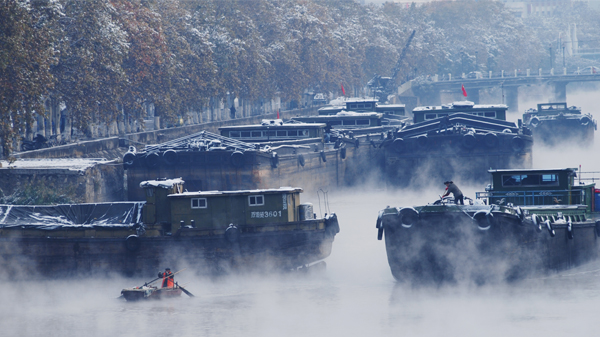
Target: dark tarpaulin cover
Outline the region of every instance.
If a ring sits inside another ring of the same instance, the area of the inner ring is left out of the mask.
[[[111,203],[77,204],[32,206],[22,205],[0,205],[0,228],[4,228],[18,226],[32,227],[42,229],[54,229],[70,227],[128,227],[133,225],[142,221],[141,216],[141,212],[144,202],[115,202]]]

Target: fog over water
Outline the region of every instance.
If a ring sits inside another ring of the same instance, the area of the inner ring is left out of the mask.
[[[0,289],[0,329],[2,336],[287,336],[587,336],[597,335],[597,311],[600,306],[600,262],[594,262],[550,277],[527,280],[517,284],[474,287],[460,285],[442,288],[415,288],[395,283],[387,263],[384,242],[376,239],[375,223],[378,211],[386,206],[412,206],[434,201],[444,188],[441,182],[432,181],[430,187],[418,191],[364,188],[329,193],[330,209],[338,214],[341,231],[336,237],[326,270],[282,275],[234,275],[216,279],[203,278],[186,271],[177,275],[176,280],[197,296],[169,300],[132,303],[117,299],[122,288],[141,285],[154,277],[135,279],[118,278],[6,283]],[[584,150],[572,146],[555,150],[534,147],[534,167],[576,167],[581,164],[584,171],[600,171],[598,156],[598,134],[594,146]],[[597,90],[568,94],[568,104],[581,106],[584,113],[591,112],[598,121],[600,114],[596,109]],[[315,212],[319,213],[317,196],[306,190],[301,201],[315,203]],[[484,186],[459,185],[470,198]],[[521,111],[534,105],[521,104]]]

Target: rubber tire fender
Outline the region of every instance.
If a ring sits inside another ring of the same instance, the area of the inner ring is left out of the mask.
[[[136,157],[135,153],[131,152],[127,152],[123,157],[123,163],[125,168],[133,166]]]
[[[587,126],[591,121],[589,117],[587,116],[582,116],[580,120],[580,124],[583,126]]]
[[[243,152],[239,151],[234,151],[231,155],[230,159],[233,166],[237,168],[239,168],[243,166],[245,161],[245,156]]]
[[[176,165],[178,161],[178,155],[176,151],[172,149],[166,150],[168,151],[163,152],[162,156],[164,161],[167,165],[172,166]]]
[[[425,134],[424,136],[420,136],[416,138],[417,145],[420,149],[424,149],[427,148],[429,141],[428,137]]]
[[[524,149],[525,145],[525,143],[522,137],[518,136],[516,136],[511,139],[511,148],[512,148],[514,152],[520,152]]]
[[[145,162],[148,167],[150,168],[154,168],[158,166],[159,164],[160,158],[158,154],[159,153],[153,152],[152,153],[148,153],[145,158]]]
[[[539,118],[534,116],[534,117],[531,118],[529,122],[530,123],[528,124],[534,128],[538,126],[539,126],[540,122],[540,120]]]
[[[136,235],[130,235],[126,238],[125,243],[126,249],[131,252],[134,252],[139,250],[141,246],[141,242],[140,238]]]
[[[404,149],[404,140],[401,138],[397,138],[392,142],[392,146],[395,151],[399,153],[401,153]]]
[[[323,162],[326,162],[327,160],[326,155],[323,149],[322,151],[321,149],[320,153],[320,157]]]
[[[399,213],[401,217],[401,221],[402,227],[407,228],[411,228],[419,219],[419,214],[414,208],[410,207],[405,207],[400,210]]]
[[[236,225],[230,224],[225,231],[224,236],[226,240],[230,243],[234,243],[239,242],[240,236],[240,231]]]
[[[342,147],[340,150],[340,155],[341,159],[345,159],[347,155],[347,151],[346,147]]]
[[[305,166],[305,159],[303,155],[304,154],[299,154],[298,157],[298,164],[303,167]]]
[[[555,237],[556,233],[551,224],[549,219],[547,220],[545,220],[545,224],[548,231],[551,237]]]
[[[378,228],[378,233],[377,238],[378,240],[382,240],[383,236],[383,230],[382,219],[383,211],[380,211],[377,218],[376,225],[377,230]]]
[[[493,224],[493,215],[491,212],[485,211],[477,211],[472,217],[479,230],[486,231],[490,229]]]
[[[499,143],[498,136],[494,133],[488,133],[484,135],[484,142],[487,147],[491,149],[494,149],[498,147]]]
[[[532,221],[535,228],[536,232],[541,233],[543,229],[542,226],[542,221],[540,221],[539,217],[535,214],[533,214],[531,218],[532,218]]]
[[[461,144],[465,149],[470,150],[474,148],[476,144],[476,140],[475,135],[469,133],[462,136]]]
[[[567,227],[567,237],[572,240],[574,237],[574,231],[572,223],[573,222],[569,219]]]
[[[277,168],[279,163],[279,157],[277,153],[275,152],[273,152],[270,159],[272,169],[273,168]]]

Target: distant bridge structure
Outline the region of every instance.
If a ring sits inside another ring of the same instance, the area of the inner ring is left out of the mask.
[[[568,72],[565,67],[561,73],[555,73],[553,69],[545,73],[541,69],[533,73],[529,70],[522,71],[516,70],[512,72],[488,73],[474,72],[462,77],[454,78],[449,74],[444,76],[435,75],[426,81],[414,81],[411,86],[421,105],[442,105],[441,98],[442,93],[461,94],[461,86],[464,86],[468,94],[468,100],[479,103],[479,91],[483,89],[498,88],[502,89],[504,100],[504,104],[508,105],[510,111],[518,112],[518,102],[519,98],[518,87],[525,86],[545,85],[553,88],[555,102],[567,102],[566,91],[567,84],[574,82],[600,82],[600,68],[594,66]]]

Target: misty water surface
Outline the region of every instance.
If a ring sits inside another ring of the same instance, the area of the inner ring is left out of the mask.
[[[0,335],[6,336],[306,336],[597,336],[597,313],[600,306],[600,262],[595,262],[550,277],[527,280],[518,284],[504,284],[479,287],[460,285],[438,289],[430,288],[415,288],[397,284],[390,273],[383,241],[377,241],[375,223],[377,212],[386,206],[411,206],[434,201],[444,188],[442,182],[432,181],[430,187],[417,191],[360,188],[329,193],[330,209],[339,215],[341,231],[335,239],[332,255],[326,259],[327,269],[321,272],[280,275],[234,275],[216,279],[208,279],[184,272],[175,278],[197,297],[132,303],[117,299],[122,288],[140,285],[151,279],[127,279],[119,278],[7,283],[0,287]],[[584,171],[600,171],[597,134],[595,147],[581,150],[571,146],[558,149],[534,148],[534,167],[576,167],[581,164]],[[595,92],[569,93],[569,105],[581,106],[584,113],[591,112],[599,119]],[[473,197],[483,186],[467,186],[459,184],[466,196]],[[313,202],[318,213],[318,198],[307,190],[302,202]],[[532,107],[521,103],[522,109]]]

